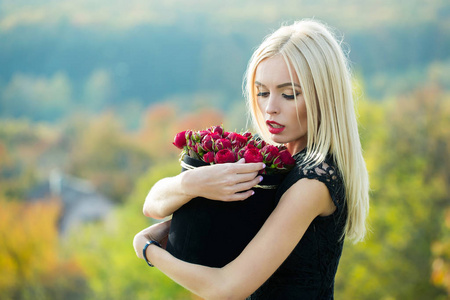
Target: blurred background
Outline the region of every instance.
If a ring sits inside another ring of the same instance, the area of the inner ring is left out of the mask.
[[[94,0],[0,0],[0,299],[198,299],[136,257],[132,245],[134,234],[155,221],[142,216],[142,206],[147,193],[156,180],[179,173],[178,150],[171,143],[176,132],[187,129],[200,129],[223,123],[227,130],[247,129],[245,108],[241,88],[242,77],[251,54],[262,38],[284,23],[303,18],[316,18],[338,29],[352,63],[361,137],[371,180],[370,234],[365,242],[355,245],[346,243],[337,276],[335,294],[337,299],[450,299],[450,3],[445,0],[392,1],[388,0],[245,0],[212,1],[208,0]]]

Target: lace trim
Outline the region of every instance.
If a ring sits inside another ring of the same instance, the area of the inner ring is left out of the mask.
[[[321,164],[312,168],[304,168],[300,167],[300,171],[303,176],[309,179],[314,179],[318,180],[322,182],[326,185],[329,190],[332,199],[336,206],[341,206],[341,197],[338,197],[339,190],[342,185],[341,179],[335,168],[326,162],[322,162]]]

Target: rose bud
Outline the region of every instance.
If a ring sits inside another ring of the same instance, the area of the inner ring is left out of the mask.
[[[186,137],[185,135],[186,140],[190,140],[192,136],[193,133],[192,130],[186,130]]]
[[[231,150],[227,149],[221,149],[223,150],[218,151],[215,156],[215,162],[218,164],[223,163],[234,162],[236,161],[234,153]]]
[[[191,148],[192,149],[196,144],[192,139],[188,139],[190,140],[187,140],[187,147]]]
[[[295,164],[295,160],[287,150],[284,150],[280,152],[280,158],[284,165],[290,166]]]
[[[173,144],[178,148],[181,149],[183,149],[184,146],[186,146],[186,131],[181,131],[183,132],[180,132],[175,135]]]
[[[205,136],[210,134],[211,133],[207,130],[200,130],[199,133],[202,140]]]
[[[250,148],[252,149],[247,149],[244,154],[245,161],[246,163],[261,162],[263,161],[263,157],[259,150],[255,148]]]
[[[208,152],[203,155],[203,160],[207,163],[212,163],[214,162],[214,158],[215,158],[214,152]]]
[[[193,132],[192,136],[192,140],[196,142],[200,142],[202,138],[201,134],[198,132]]]
[[[227,139],[220,139],[216,141],[215,142],[215,150],[218,151],[222,150],[223,149],[229,149],[229,151],[232,147],[232,143]]]
[[[212,138],[211,135],[206,135],[202,140],[201,144],[203,149],[206,151],[212,151],[214,146],[214,143]]]
[[[234,132],[231,132],[228,136],[228,138],[232,143],[233,146],[236,146],[240,148],[244,146],[247,142],[247,138],[242,135],[239,134]]]
[[[252,134],[250,132],[246,132],[242,135],[248,139],[246,140],[250,140],[252,138]]]
[[[275,168],[278,169],[283,169],[284,167],[283,163],[279,155],[278,157],[276,157],[273,161],[273,163],[272,163]]]
[[[266,142],[264,140],[260,139],[261,140],[256,140],[254,143],[255,147],[259,149],[262,149],[265,145],[266,147]]]
[[[202,146],[202,144],[195,144],[194,149],[194,151],[200,155],[201,156],[206,152],[207,152]]]
[[[243,158],[244,158],[244,154],[247,149],[245,148],[243,148],[237,151],[237,159],[239,160]],[[235,152],[236,154],[236,151]]]
[[[255,146],[255,142],[256,141],[252,140],[246,145],[246,149],[253,149],[257,148]]]
[[[230,133],[231,132],[223,132],[222,138],[227,138],[228,140]]]
[[[213,140],[215,141],[221,139],[222,139],[222,137],[216,133],[211,133],[210,135]]]
[[[192,148],[193,151],[198,154],[199,152],[198,144],[194,144]]]
[[[264,158],[264,162],[269,163],[271,163],[274,159],[275,157],[279,156],[279,151],[277,147],[272,145],[265,145],[261,150],[261,154],[262,154]]]
[[[223,127],[221,126],[213,126],[208,130],[212,133],[216,133],[220,135],[222,138],[223,132]]]

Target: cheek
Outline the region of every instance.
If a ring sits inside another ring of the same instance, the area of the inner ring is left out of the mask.
[[[257,110],[263,114],[264,114],[264,105],[262,100],[260,99],[259,98],[256,102]]]

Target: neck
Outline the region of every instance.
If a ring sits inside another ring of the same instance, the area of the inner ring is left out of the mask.
[[[299,152],[306,148],[306,143],[302,144],[296,143],[287,143],[286,145],[287,149],[291,155],[294,155]]]

